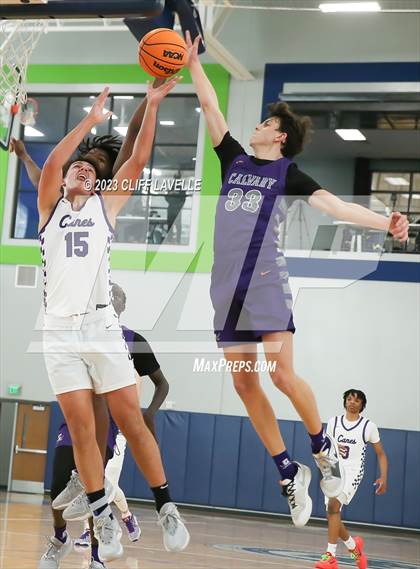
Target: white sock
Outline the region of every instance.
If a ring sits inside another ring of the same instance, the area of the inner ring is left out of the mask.
[[[121,490],[119,486],[116,487],[116,492],[114,500],[115,505],[117,506],[121,513],[123,517],[126,517],[127,512],[129,512],[129,508],[124,494],[122,490]]]
[[[356,544],[353,538],[352,539],[351,535],[347,541],[344,541],[344,543],[348,550],[352,551],[353,550],[356,548]]]
[[[328,543],[327,552],[328,552],[333,556],[335,557],[336,556],[337,544],[332,544]]]

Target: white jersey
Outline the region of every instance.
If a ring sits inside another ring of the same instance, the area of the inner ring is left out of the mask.
[[[358,485],[363,478],[365,463],[367,444],[369,442],[374,444],[380,441],[379,431],[374,423],[368,419],[362,416],[355,422],[349,422],[343,414],[342,416],[333,417],[328,421],[327,432],[338,444],[343,465],[347,469],[353,471],[354,477],[354,482]]]
[[[88,198],[84,206],[78,211],[74,211],[70,202],[64,197],[59,199],[48,220],[39,233],[44,279],[44,296],[45,314],[63,317],[95,311],[100,306],[107,306],[110,302],[110,277],[109,254],[114,232],[112,227],[107,219],[102,196],[95,194]]]

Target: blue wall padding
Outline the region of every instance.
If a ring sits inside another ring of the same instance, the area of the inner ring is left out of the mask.
[[[402,505],[403,517],[402,525],[405,527],[419,527],[420,513],[419,485],[420,471],[420,432],[412,432],[407,432],[406,451],[404,485],[404,500]]]
[[[188,451],[184,492],[184,501],[193,504],[208,504],[210,501],[210,493],[212,470],[212,465],[216,416],[212,415],[207,415],[191,413],[190,418],[190,425],[188,445]]]
[[[236,507],[241,509],[258,510],[262,509],[265,468],[265,450],[258,437],[248,418],[242,418],[241,425],[241,433],[239,451],[239,462],[236,499]]]
[[[238,475],[238,469],[241,427],[241,417],[224,416],[220,415],[216,416],[213,455],[212,477],[210,484],[210,505],[224,507],[236,507],[236,495]]]
[[[403,496],[404,490],[404,486],[406,455],[406,441],[407,433],[403,431],[384,429],[381,432],[382,443],[389,457],[388,486],[387,493],[376,498],[374,504],[374,523],[383,524],[388,524],[398,526],[402,524],[404,500]]]
[[[174,500],[183,503],[287,514],[288,507],[279,487],[277,470],[272,459],[263,449],[248,418],[242,417],[171,411],[158,412],[156,430],[162,452],[163,460]],[[382,496],[375,496],[373,483],[379,476],[376,454],[370,444],[367,452],[365,476],[351,505],[343,510],[344,519],[351,521],[416,528],[420,529],[420,502],[414,498],[418,495],[418,478],[420,470],[420,432],[389,429],[380,429],[381,439],[389,460],[389,479],[388,492]],[[294,459],[310,466],[312,471],[310,493],[313,500],[313,516],[325,518],[325,507],[324,498],[319,486],[319,474],[312,459],[310,440],[302,424],[297,421],[280,421],[280,427],[289,452]],[[152,494],[147,483],[138,471],[130,452],[127,450],[120,485],[129,498],[152,499]],[[54,402],[51,413],[45,487],[50,489],[53,455],[57,431],[62,418],[58,405]]]

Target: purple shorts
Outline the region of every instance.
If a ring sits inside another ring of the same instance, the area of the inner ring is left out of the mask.
[[[72,447],[73,445],[72,441],[68,427],[66,423],[62,423],[59,429],[58,433],[55,447],[68,446]],[[113,456],[116,439],[118,432],[118,428],[111,416],[110,419],[110,426],[108,436],[107,447],[111,453],[111,457]]]
[[[261,342],[264,334],[282,331],[295,332],[292,310],[293,301],[291,292],[288,282],[288,273],[286,268],[278,267],[276,263],[270,263],[258,262],[257,266],[252,266],[243,268],[233,264],[226,266],[213,267],[211,291],[211,299],[215,310],[214,323],[216,338],[219,347],[249,343]]]

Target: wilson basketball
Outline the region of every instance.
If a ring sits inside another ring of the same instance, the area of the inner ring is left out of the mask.
[[[163,28],[159,28],[151,31],[143,37],[139,45],[139,61],[141,66],[146,72],[155,77],[170,77],[177,73],[185,64],[187,60],[187,48],[183,38],[176,32],[170,29]]]

